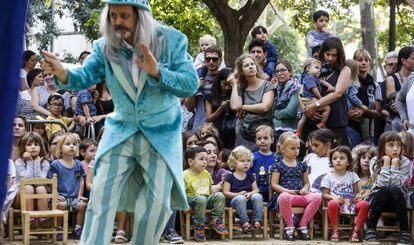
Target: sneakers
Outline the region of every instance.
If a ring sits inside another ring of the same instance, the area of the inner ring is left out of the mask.
[[[299,236],[300,236],[302,240],[310,240],[310,237],[309,232],[307,228],[308,227],[302,227],[298,229]]]
[[[82,227],[81,227],[77,225],[76,226],[73,234],[73,238],[77,240],[79,240],[81,237],[82,231]]]
[[[216,220],[211,222],[211,227],[217,234],[222,235],[227,235],[228,233],[227,229],[225,228],[221,222],[222,221]]]
[[[124,230],[117,230],[114,241],[115,244],[120,244],[127,243],[128,241],[128,239]]]
[[[285,231],[284,236],[285,240],[292,241],[294,241],[294,228],[292,227],[290,228],[285,228]]]
[[[204,225],[197,225],[199,226],[195,226],[194,231],[194,237],[197,242],[205,242],[206,240],[205,232],[204,227]]]
[[[397,244],[411,244],[412,240],[411,238],[411,234],[407,231],[401,231],[399,240]]]
[[[171,244],[183,244],[184,242],[182,238],[175,230],[176,229],[169,229],[165,235],[164,236],[164,242],[167,242]]]

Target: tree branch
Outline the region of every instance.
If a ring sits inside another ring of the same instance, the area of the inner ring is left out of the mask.
[[[250,8],[250,7],[252,4],[254,0],[248,0],[244,6],[237,11],[237,15],[240,16],[244,15]]]
[[[405,1],[413,10],[414,12],[414,0],[405,0]]]

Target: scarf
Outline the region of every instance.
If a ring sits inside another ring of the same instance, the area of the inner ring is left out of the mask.
[[[322,65],[321,72],[321,77],[325,77],[329,75],[333,72],[337,70],[336,67],[329,67],[328,64],[327,65],[326,63]]]
[[[298,81],[292,78],[290,80],[286,82],[284,86],[283,86],[281,82],[278,83],[277,88],[276,107],[275,109],[280,110],[286,108],[290,100],[292,95],[298,90],[299,86],[299,85]]]

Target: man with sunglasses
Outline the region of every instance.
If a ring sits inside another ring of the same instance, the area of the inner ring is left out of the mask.
[[[205,121],[206,118],[204,102],[206,99],[211,100],[211,90],[213,83],[214,79],[217,77],[220,70],[220,66],[222,61],[222,53],[221,49],[216,46],[211,46],[206,49],[205,54],[204,66],[198,69],[197,72],[199,76],[199,88],[197,94],[188,100],[186,104],[190,106],[190,111],[193,106],[194,110],[194,120],[192,128],[195,132],[198,132],[200,124]]]

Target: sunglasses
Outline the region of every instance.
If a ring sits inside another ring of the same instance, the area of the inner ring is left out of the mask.
[[[211,61],[215,62],[219,60],[219,58],[217,57],[206,57],[205,60],[207,62],[211,62]]]

